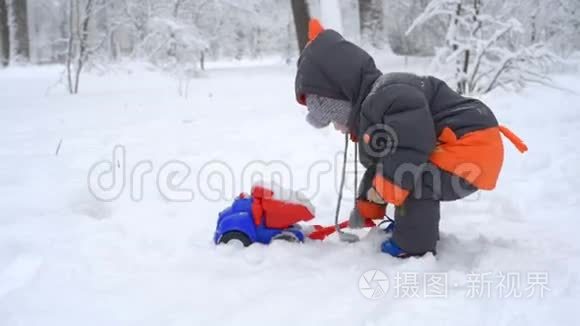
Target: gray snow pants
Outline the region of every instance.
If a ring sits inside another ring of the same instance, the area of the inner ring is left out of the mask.
[[[429,251],[435,252],[436,244],[439,239],[440,201],[452,201],[463,198],[475,192],[477,188],[458,176],[442,170],[429,163],[424,172],[415,178],[415,186],[402,206],[395,208],[395,226],[392,239],[398,246],[408,253],[413,254],[422,254]],[[376,171],[371,167],[365,173],[360,186],[361,193],[359,197],[365,195],[371,184]]]

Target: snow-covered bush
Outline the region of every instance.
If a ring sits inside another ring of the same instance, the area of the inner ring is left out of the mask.
[[[441,45],[445,34],[446,24],[442,19],[433,19],[415,28],[414,33],[405,33],[417,16],[424,10],[428,2],[427,0],[411,0],[407,1],[389,0],[384,1],[385,28],[389,46],[395,54],[409,56],[427,56],[434,55],[434,49]]]
[[[444,46],[436,49],[436,54],[433,62],[436,70],[440,71],[448,81],[452,82],[460,93],[486,93],[498,87],[518,90],[529,82],[544,83],[549,83],[548,71],[553,64],[562,60],[543,42],[536,42],[529,44],[522,44],[517,37],[524,34],[524,29],[521,23],[515,18],[503,19],[496,16],[494,11],[488,10],[480,0],[467,1],[463,0],[433,0],[426,8],[422,14],[417,17],[407,32],[410,33],[418,27],[433,19],[444,17],[448,22],[448,26]],[[451,66],[453,71],[448,71]]]

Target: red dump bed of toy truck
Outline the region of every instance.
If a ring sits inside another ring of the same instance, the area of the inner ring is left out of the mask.
[[[287,228],[299,222],[311,220],[314,216],[313,214],[307,206],[299,203],[285,200],[276,199],[273,191],[267,188],[260,186],[253,186],[251,195],[253,199],[252,211],[256,225],[260,224],[263,218],[265,226],[269,228]]]

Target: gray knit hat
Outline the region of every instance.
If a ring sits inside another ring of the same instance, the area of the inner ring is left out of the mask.
[[[323,128],[327,126],[332,122],[338,123],[344,126],[348,126],[349,117],[351,110],[351,106],[350,102],[311,94],[307,94],[306,97],[306,105],[308,109],[308,113],[306,117],[307,122],[316,128]]]

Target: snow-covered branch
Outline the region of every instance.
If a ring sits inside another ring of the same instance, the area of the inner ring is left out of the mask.
[[[529,45],[514,45],[510,38],[517,34],[523,34],[525,30],[520,22],[516,18],[504,19],[497,18],[492,11],[485,11],[486,7],[482,4],[481,0],[476,0],[469,2],[458,0],[433,0],[410,27],[408,32],[437,17],[444,16],[449,22],[446,37],[445,47],[436,50],[436,56],[433,62],[436,69],[447,74],[446,78],[457,86],[457,90],[462,93],[486,93],[498,87],[518,89],[529,83],[550,83],[547,73],[550,67],[562,61],[555,52],[549,50],[547,44],[539,42]]]

